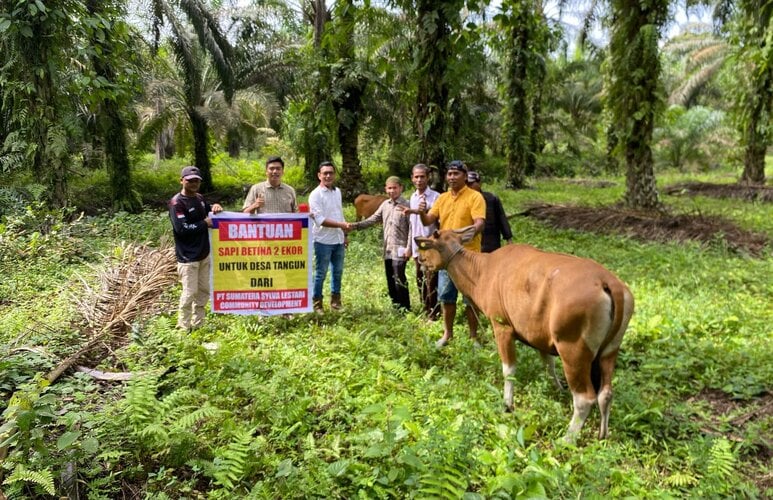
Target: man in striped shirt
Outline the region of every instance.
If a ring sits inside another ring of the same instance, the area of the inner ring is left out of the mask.
[[[399,207],[409,208],[409,202],[401,196],[403,189],[402,182],[398,176],[389,176],[385,183],[385,191],[389,198],[382,203],[373,215],[362,221],[351,224],[352,229],[363,229],[381,223],[383,227],[383,258],[389,295],[395,308],[410,312],[410,304],[409,291],[406,276],[407,250],[410,246],[409,238],[410,228],[408,216]]]

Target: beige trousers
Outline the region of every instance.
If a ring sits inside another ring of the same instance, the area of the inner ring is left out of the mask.
[[[205,313],[205,307],[208,301],[210,292],[210,281],[211,255],[203,260],[190,263],[177,263],[177,269],[182,285],[182,291],[179,305],[177,327],[186,330],[201,327],[204,321]]]

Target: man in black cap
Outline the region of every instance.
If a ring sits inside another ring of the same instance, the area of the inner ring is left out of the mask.
[[[486,207],[486,216],[485,225],[482,234],[481,252],[485,253],[489,253],[501,247],[501,239],[505,239],[508,244],[512,242],[513,237],[511,228],[500,199],[494,194],[490,192],[483,192],[481,188],[482,179],[478,172],[470,171],[467,175],[467,186],[481,193],[485,199]]]
[[[202,177],[198,167],[188,166],[182,169],[180,182],[183,189],[169,200],[169,214],[173,229],[178,272],[182,285],[178,314],[177,327],[189,331],[203,325],[206,305],[210,294],[210,275],[211,263],[208,230],[213,225],[209,213],[219,213],[224,209],[218,204],[210,205],[199,192]]]
[[[467,170],[463,162],[455,160],[447,164],[446,177],[449,191],[441,194],[429,210],[425,201],[420,202],[418,209],[406,209],[405,213],[420,215],[422,225],[428,225],[438,222],[440,230],[460,229],[471,225],[475,225],[476,235],[464,247],[470,251],[480,252],[481,238],[480,234],[485,224],[485,202],[481,194],[466,186]],[[443,348],[453,337],[453,329],[457,306],[458,290],[444,269],[438,272],[438,299],[442,306],[444,334],[436,343],[437,348]],[[471,303],[465,297],[466,313],[471,339],[477,345],[478,319]]]

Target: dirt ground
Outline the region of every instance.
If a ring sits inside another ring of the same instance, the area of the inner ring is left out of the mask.
[[[662,190],[667,194],[677,196],[683,195],[692,196],[700,195],[718,198],[729,198],[768,203],[773,202],[773,187],[736,184],[720,184],[697,182],[687,182],[675,184],[667,187]]]
[[[675,242],[691,240],[706,245],[720,245],[736,252],[759,257],[770,244],[770,238],[765,234],[742,229],[728,219],[704,214],[674,214],[667,212],[641,212],[614,206],[598,207],[541,204],[533,204],[517,215],[535,218],[553,227],[563,229],[574,229],[597,233],[611,233],[622,234],[641,241]],[[738,185],[722,185],[702,183],[685,183],[666,188],[666,193],[723,197],[753,200],[765,203],[773,200],[773,188]]]

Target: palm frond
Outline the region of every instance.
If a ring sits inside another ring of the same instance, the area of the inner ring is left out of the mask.
[[[211,57],[215,68],[221,80],[226,101],[230,105],[232,100],[235,84],[232,62],[234,56],[232,47],[220,29],[217,19],[197,0],[181,0],[180,5],[186,14],[196,33],[200,44]]]
[[[130,245],[117,249],[119,259],[115,264],[105,269],[95,269],[99,287],[92,287],[86,279],[81,278],[84,292],[72,298],[83,318],[83,344],[76,352],[62,362],[46,376],[51,383],[84,356],[100,348],[106,349],[125,344],[128,340],[132,324],[145,315],[151,314],[158,309],[160,296],[177,282],[176,265],[173,248],[155,249],[142,245]]]
[[[700,67],[718,60],[724,60],[725,56],[730,52],[730,46],[723,42],[715,44],[707,46],[699,50],[692,53],[688,59],[688,66],[685,68],[689,71],[697,67]]]
[[[711,79],[714,74],[721,68],[726,59],[719,59],[705,66],[698,71],[694,72],[687,80],[683,81],[679,87],[670,94],[668,101],[669,105],[676,105],[686,106],[690,101]]]

